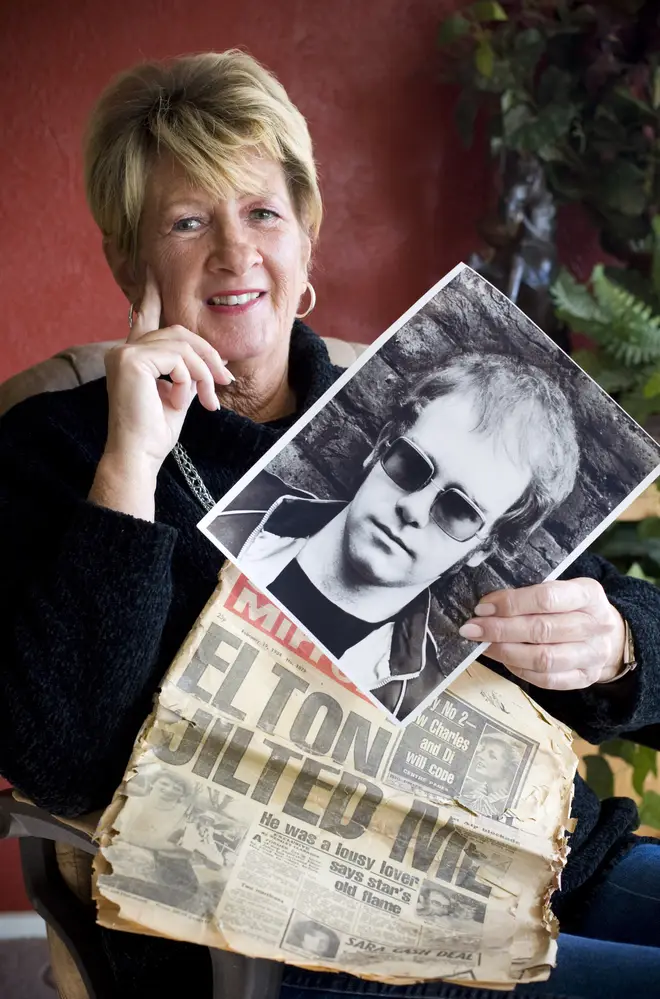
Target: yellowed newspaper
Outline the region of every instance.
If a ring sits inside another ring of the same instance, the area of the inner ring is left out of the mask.
[[[219,585],[164,680],[153,714],[143,728],[124,780],[100,824],[96,882],[99,922],[108,926],[170,937],[315,969],[339,971],[395,983],[439,979],[503,987],[547,977],[555,961],[557,926],[548,904],[564,865],[575,759],[568,730],[535,705],[518,687],[475,662],[405,729],[390,723],[247,578],[231,565],[223,571]]]

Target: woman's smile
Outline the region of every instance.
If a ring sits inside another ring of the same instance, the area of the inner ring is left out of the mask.
[[[264,291],[255,291],[234,290],[226,292],[214,294],[207,299],[206,304],[209,310],[220,315],[234,315],[249,311],[260,304],[268,293]]]

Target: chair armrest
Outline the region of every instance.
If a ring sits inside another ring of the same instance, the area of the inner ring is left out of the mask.
[[[89,833],[54,816],[30,803],[15,799],[12,789],[0,791],[0,839],[25,838],[30,837],[67,843],[90,854],[97,853],[97,844],[93,842]]]
[[[349,367],[360,355],[365,350],[367,345],[363,344],[354,343],[330,337],[325,337],[324,340],[331,362],[342,367]]]

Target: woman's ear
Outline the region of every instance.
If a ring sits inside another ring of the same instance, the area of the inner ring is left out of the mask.
[[[303,294],[307,285],[311,268],[312,248],[312,241],[307,231],[301,230],[302,234],[301,241],[301,268],[303,280]]]
[[[130,260],[127,254],[120,252],[114,241],[106,237],[103,241],[103,249],[106,260],[112,272],[116,282],[130,303],[136,303],[142,295],[142,285],[137,276],[134,264]]]

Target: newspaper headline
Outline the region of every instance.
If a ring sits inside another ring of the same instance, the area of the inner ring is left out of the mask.
[[[165,678],[154,711],[142,730],[123,783],[101,821],[95,888],[101,924],[117,928],[166,936],[312,968],[322,968],[395,983],[441,978],[506,988],[515,982],[546,978],[554,962],[558,929],[548,904],[564,865],[575,761],[568,732],[511,683],[475,662],[412,723],[402,730],[359,692],[283,613],[233,566],[227,566],[216,591]]]

